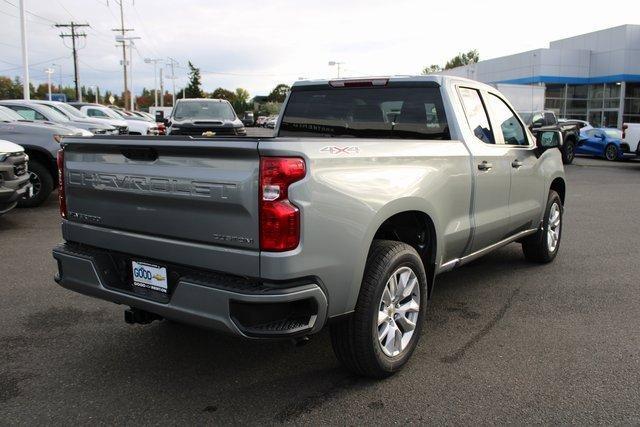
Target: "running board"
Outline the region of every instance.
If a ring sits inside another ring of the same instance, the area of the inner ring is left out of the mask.
[[[453,259],[440,266],[439,273],[446,272],[479,258],[492,251],[537,232],[538,228],[523,231],[477,251],[460,258]]]

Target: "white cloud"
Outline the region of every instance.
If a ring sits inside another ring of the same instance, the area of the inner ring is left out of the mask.
[[[134,55],[135,89],[153,86],[153,67],[142,62],[142,57],[173,57],[186,67],[188,59],[203,70],[203,86],[210,91],[219,86],[231,89],[242,86],[254,94],[265,94],[279,82],[291,83],[298,78],[327,78],[335,75],[335,69],[326,65],[329,60],[343,61],[344,75],[418,74],[424,66],[434,63],[442,64],[458,52],[478,48],[483,59],[549,45],[550,40],[626,23],[620,13],[583,13],[584,2],[570,1],[553,4],[553,14],[541,14],[531,2],[451,0],[445,2],[407,1],[365,1],[331,0],[319,2],[286,0],[266,1],[245,0],[241,2],[194,0],[125,0],[125,26],[135,28],[139,54]],[[45,63],[32,66],[32,78],[35,83],[45,81],[44,69],[51,58],[66,57],[53,61],[62,64],[63,82],[71,85],[73,72],[70,50],[62,45],[58,30],[50,26],[51,22],[89,22],[86,45],[80,52],[80,80],[83,85],[98,85],[104,89],[122,91],[121,53],[115,46],[113,28],[119,26],[117,2],[112,0],[26,0],[27,10],[41,17],[29,15],[28,34],[31,64]],[[21,61],[18,19],[18,11],[5,1],[0,6],[0,71],[1,75],[18,75]],[[610,0],[605,7],[609,11],[625,10],[629,3],[618,0]],[[575,25],[558,25],[554,16],[575,16]],[[186,82],[186,69],[180,68],[179,86]]]

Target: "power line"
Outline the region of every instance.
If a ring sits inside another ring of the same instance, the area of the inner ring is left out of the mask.
[[[51,23],[55,25],[55,21],[51,20],[40,15],[34,13],[27,10],[24,12],[30,15],[41,19]],[[18,8],[18,6],[14,4],[7,0],[2,0],[6,3],[16,8]]]
[[[63,57],[58,57],[35,63],[33,63],[28,67],[30,68],[47,63],[58,60],[68,58],[68,56],[61,56]],[[14,67],[0,70],[0,72],[10,71],[22,68],[22,66],[16,66],[18,67]]]
[[[86,38],[86,33],[77,33],[75,28],[89,27],[89,24],[81,24],[75,23],[72,21],[68,24],[55,24],[55,27],[60,28],[70,28],[70,34],[61,33],[60,36],[63,40],[63,42],[65,38],[71,38],[72,44],[72,48],[74,64],[74,81],[76,98],[78,101],[82,101],[81,94],[79,90],[78,64],[78,60],[76,44],[76,38]]]
[[[51,26],[50,24],[46,24],[42,22],[38,21],[36,21],[28,20],[29,23],[37,24],[49,27]],[[16,19],[20,19],[18,16],[11,14],[2,10],[0,10],[0,13],[11,17]]]

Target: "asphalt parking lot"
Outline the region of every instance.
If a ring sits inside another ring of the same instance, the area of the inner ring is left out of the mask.
[[[0,219],[0,424],[72,424],[77,423],[126,424],[233,423],[251,424],[278,423],[384,424],[393,423],[572,423],[640,423],[640,243],[640,162],[615,163],[581,158],[567,168],[568,194],[561,252],[552,265],[540,266],[524,262],[519,244],[513,244],[467,266],[439,277],[419,348],[403,372],[381,383],[353,377],[335,361],[326,332],[315,337],[303,348],[286,343],[245,342],[189,327],[159,321],[146,326],[124,324],[122,307],[66,291],[53,282],[55,266],[50,249],[61,240],[55,194],[41,209],[15,210]]]

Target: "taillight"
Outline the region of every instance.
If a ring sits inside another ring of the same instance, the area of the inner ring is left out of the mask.
[[[300,239],[300,210],[288,200],[288,189],[291,184],[304,178],[306,171],[304,160],[300,158],[280,157],[260,157],[260,201],[260,249],[266,251],[286,251],[294,249],[298,246]]]
[[[61,148],[57,154],[58,183],[58,188],[59,208],[60,214],[62,218],[66,219],[67,217],[66,197],[65,193],[64,178],[64,152]]]
[[[628,127],[628,125],[624,124],[623,123],[622,130],[622,139],[624,140],[626,137],[626,131]]]

